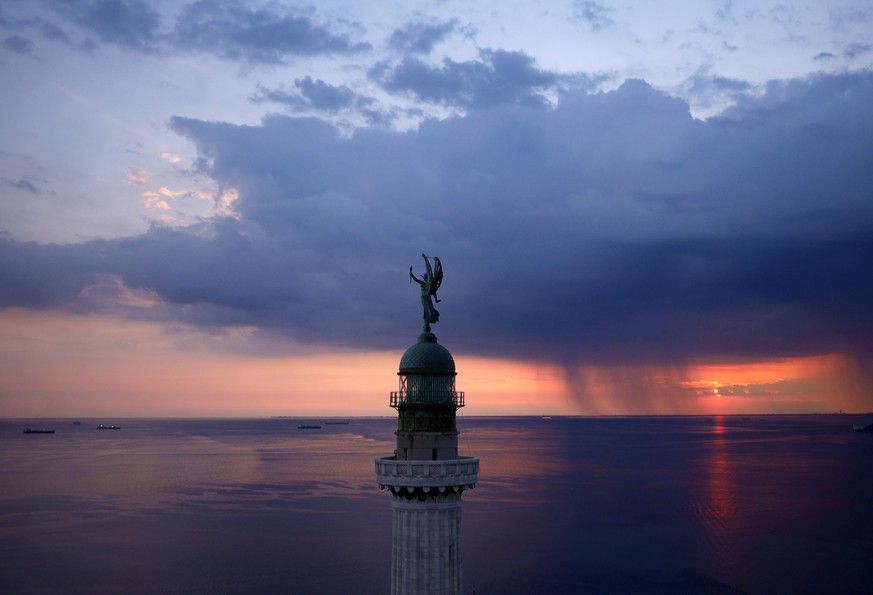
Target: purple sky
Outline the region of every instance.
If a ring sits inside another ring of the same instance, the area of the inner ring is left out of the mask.
[[[359,353],[402,351],[421,325],[416,288],[408,286],[408,266],[422,270],[421,252],[441,257],[446,273],[437,333],[458,355],[560,367],[580,412],[593,412],[578,370],[646,370],[837,356],[872,409],[873,293],[873,9],[868,2],[565,2],[543,8],[527,2],[443,2],[414,9],[401,2],[328,3],[91,1],[7,2],[0,9],[0,110],[0,306],[8,313],[91,316],[237,338],[215,349],[251,358],[351,350]],[[35,339],[8,328],[1,339],[13,353]],[[613,383],[616,399],[634,405],[626,391],[640,383],[638,374]],[[32,354],[49,371],[64,351],[57,346],[50,352]],[[0,403],[39,397],[6,390]],[[167,357],[187,352],[178,342]]]

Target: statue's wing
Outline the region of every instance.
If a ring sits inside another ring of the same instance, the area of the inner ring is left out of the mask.
[[[422,255],[426,268],[426,273],[428,278],[431,279],[433,278],[433,271],[429,260],[424,253]]]
[[[443,271],[441,262],[438,257],[434,256],[435,270],[433,276],[432,293],[436,293],[440,286],[443,278]]]

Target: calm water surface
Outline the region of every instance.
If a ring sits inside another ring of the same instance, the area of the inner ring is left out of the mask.
[[[467,592],[479,594],[650,593],[870,593],[873,558],[873,436],[850,432],[853,423],[873,423],[871,416],[816,416],[583,418],[459,418],[461,453],[481,457],[480,483],[464,496],[463,540]],[[353,419],[317,430],[299,430],[295,419],[225,420],[97,420],[0,423],[0,593],[388,593],[390,572],[391,498],[375,486],[373,458],[393,453],[395,419]],[[54,435],[22,434],[27,423],[57,430]],[[119,424],[120,430],[95,430],[100,422]]]

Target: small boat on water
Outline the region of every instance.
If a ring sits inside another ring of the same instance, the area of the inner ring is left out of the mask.
[[[23,430],[23,434],[54,434],[56,430],[50,429],[33,429],[28,427]]]
[[[868,425],[853,425],[852,432],[860,432],[873,433],[873,423]]]
[[[99,430],[116,430],[120,429],[120,427],[115,425],[107,425],[101,424],[97,426],[98,431]]]
[[[321,429],[320,425],[301,424],[296,427],[299,429]]]

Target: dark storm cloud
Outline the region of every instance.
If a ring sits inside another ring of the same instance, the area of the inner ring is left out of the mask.
[[[414,54],[430,54],[435,45],[443,41],[458,28],[458,22],[456,18],[445,22],[437,24],[419,23],[421,22],[408,23],[393,32],[389,39],[389,45],[400,52]]]
[[[155,228],[143,236],[62,247],[6,242],[2,252],[2,304],[41,307],[71,302],[83,308],[82,288],[94,274],[117,276],[129,287],[154,292],[188,322],[206,325],[249,324],[284,332],[300,340],[395,349],[398,333],[414,333],[421,321],[416,286],[407,282],[408,265],[422,273],[421,252],[441,257],[446,272],[437,331],[457,352],[536,358],[559,363],[673,362],[708,357],[786,357],[834,352],[873,356],[873,201],[873,72],[770,83],[762,97],[747,96],[720,117],[705,122],[691,118],[687,104],[634,80],[609,93],[565,92],[554,109],[509,103],[443,121],[426,121],[414,132],[362,129],[348,136],[319,119],[270,116],[254,127],[174,117],[171,127],[196,145],[202,169],[222,187],[238,189],[237,219],[223,219],[186,229]]]
[[[103,244],[99,242],[75,246],[53,245],[41,245],[34,242],[17,242],[8,238],[0,237],[0,278],[2,285],[0,292],[0,307],[23,306],[38,308],[60,307],[74,302],[81,290],[96,278],[96,271],[102,270],[105,264],[101,257]]]
[[[416,58],[407,57],[398,66],[379,65],[369,75],[391,93],[410,93],[421,101],[473,109],[484,109],[507,103],[534,106],[544,106],[547,102],[541,94],[561,83],[560,77],[554,73],[537,68],[533,59],[524,53],[499,50],[483,52],[481,61],[456,62],[448,58],[444,59],[440,67],[434,67]]]
[[[240,3],[217,0],[201,0],[186,6],[175,25],[173,36],[176,44],[180,47],[214,54],[225,59],[238,60],[253,64],[282,64],[290,57],[323,54],[349,54],[370,49],[367,44],[353,42],[346,36],[334,34],[307,16],[299,16],[281,11],[273,5],[259,9],[252,9]]]

